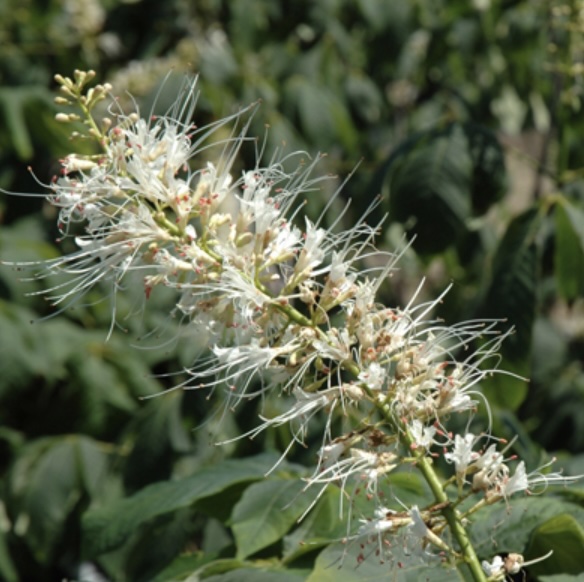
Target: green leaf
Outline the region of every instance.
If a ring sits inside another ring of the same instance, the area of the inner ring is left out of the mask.
[[[195,536],[200,536],[200,524],[195,521],[189,507],[174,512],[160,516],[150,522],[148,528],[142,528],[137,536],[132,536],[132,542],[126,558],[123,569],[128,579],[137,582],[149,582],[170,564],[183,552],[185,548],[190,546]],[[204,560],[199,556],[199,566],[210,559]]]
[[[387,164],[388,170],[383,186],[385,192],[389,194],[389,211],[391,220],[404,223],[408,231],[415,236],[414,246],[419,253],[439,253],[456,242],[466,231],[466,224],[471,215],[471,200],[470,196],[473,170],[468,141],[461,125],[452,125],[444,132],[432,133],[406,143],[392,157]]]
[[[127,488],[133,491],[155,481],[167,479],[170,475],[176,452],[187,452],[189,448],[189,437],[181,420],[181,408],[183,393],[179,391],[162,395],[158,398],[148,401],[140,411],[134,423],[136,436],[134,446],[128,458],[124,471],[124,483]]]
[[[525,554],[532,532],[551,519],[558,515],[565,514],[571,514],[578,523],[584,525],[584,509],[575,504],[563,499],[548,496],[546,497],[534,497],[512,498],[509,504],[500,503],[483,509],[475,516],[470,528],[471,540],[480,558],[489,559],[495,554],[502,552],[512,552]],[[551,547],[542,552],[547,553]]]
[[[504,196],[507,186],[507,178],[504,153],[495,133],[483,126],[473,123],[463,124],[463,126],[468,142],[473,167],[471,185],[472,207],[475,216],[484,214],[498,201]]]
[[[344,104],[336,94],[323,85],[310,81],[305,75],[298,75],[291,78],[285,88],[284,100],[288,103],[287,108],[293,116],[297,117],[303,133],[314,143],[318,144],[322,147],[329,147],[340,141],[345,149],[350,149],[354,147],[357,134]]]
[[[302,571],[295,572],[288,570],[284,571],[275,569],[259,568],[253,568],[240,568],[215,576],[205,577],[205,582],[303,582],[306,578],[306,572]]]
[[[455,244],[462,245],[469,231],[471,218],[486,213],[494,203],[501,199],[506,189],[506,173],[503,151],[494,133],[480,125],[454,123],[442,130],[435,130],[414,136],[402,144],[392,155],[380,171],[373,185],[375,191],[379,187],[388,195],[390,220],[402,222],[412,235],[417,236],[413,246],[423,254],[438,253]]]
[[[33,154],[33,147],[30,134],[28,130],[23,103],[26,102],[28,95],[27,87],[20,88],[10,87],[5,87],[0,90],[0,110],[14,147],[20,159],[25,160],[30,159]]]
[[[352,73],[347,78],[345,82],[345,90],[349,101],[359,117],[369,123],[373,123],[379,120],[383,106],[383,97],[379,88],[372,79],[362,74]]]
[[[568,301],[572,301],[584,294],[584,212],[567,201],[556,205],[555,214],[556,237],[555,242],[555,272],[559,294]]]
[[[54,559],[53,554],[65,534],[69,519],[78,508],[78,504],[88,500],[95,492],[105,473],[107,457],[98,443],[84,436],[67,436],[39,440],[28,445],[21,453],[9,474],[9,490],[6,502],[13,522],[24,519],[29,522],[24,538],[35,558],[42,563],[47,563]]]
[[[284,557],[290,562],[307,553],[313,552],[328,544],[345,536],[347,526],[344,519],[338,514],[341,502],[341,489],[330,485],[315,506],[295,529],[284,538]]]
[[[408,555],[404,548],[403,540],[396,538],[391,548],[392,558],[387,557],[383,562],[376,553],[378,540],[364,547],[356,542],[345,545],[337,544],[329,546],[319,554],[312,572],[305,582],[388,582],[421,582],[430,580],[434,582],[448,582],[465,581],[461,573],[454,569],[442,566],[438,561],[431,565],[421,562],[419,557]]]
[[[291,479],[277,479],[264,481],[254,484],[247,488],[240,500],[234,508],[231,521],[237,546],[237,558],[242,559],[280,540],[290,529],[309,506],[313,500],[314,496],[311,492],[302,492],[307,484],[296,478]]]
[[[178,557],[163,570],[151,578],[151,582],[178,582],[186,579],[195,571],[210,560],[209,556],[202,553],[195,553],[197,554],[182,555]]]
[[[583,574],[575,575],[563,574],[538,576],[538,582],[584,582],[584,572]]]
[[[6,582],[19,582],[20,579],[14,563],[11,558],[4,531],[0,531],[0,579]]]
[[[198,569],[189,580],[202,580],[216,582],[235,582],[246,581],[253,582],[257,581],[268,582],[297,582],[305,580],[308,572],[302,570],[288,569],[284,570],[276,561],[272,563],[265,561],[255,563],[234,559],[220,559],[209,563]]]
[[[260,479],[274,464],[276,460],[273,455],[262,455],[241,460],[228,460],[216,466],[204,469],[189,477],[150,485],[132,496],[105,507],[89,511],[83,518],[83,540],[85,552],[88,556],[95,556],[118,547],[139,527],[152,518],[189,506],[198,500],[218,493],[237,483]]]
[[[572,574],[578,574],[584,571],[584,555],[582,551],[584,547],[584,534],[583,523],[579,523],[571,514],[563,513],[549,519],[534,530],[525,556],[528,561],[544,555],[553,549],[553,554],[545,560],[532,566],[530,570],[537,574],[555,574],[559,573]]]
[[[502,350],[505,360],[501,367],[522,376],[527,373],[532,345],[532,336],[536,313],[537,300],[539,251],[536,239],[543,221],[543,214],[533,208],[516,217],[510,224],[498,247],[494,257],[489,285],[480,310],[481,317],[505,320],[507,327],[514,327],[514,333],[503,342]],[[515,409],[521,404],[527,392],[525,382],[501,375],[495,375],[488,383],[499,390],[493,390],[489,395],[502,407]]]

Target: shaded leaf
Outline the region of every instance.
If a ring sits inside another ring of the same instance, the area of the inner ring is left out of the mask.
[[[177,452],[187,452],[189,448],[189,438],[181,419],[181,406],[183,393],[179,391],[165,394],[159,398],[148,401],[140,411],[134,422],[135,442],[124,469],[124,483],[127,489],[133,491],[153,482],[169,478]]]
[[[567,202],[556,204],[555,211],[556,238],[555,243],[555,272],[558,290],[561,296],[570,302],[584,294],[584,212]]]
[[[466,232],[466,223],[471,215],[471,204],[472,162],[465,133],[459,125],[453,125],[446,131],[428,135],[406,143],[389,159],[383,189],[389,196],[389,211],[391,220],[404,223],[409,232],[416,237],[413,245],[420,253],[438,253],[454,243]]]
[[[536,314],[539,273],[538,269],[539,253],[537,238],[544,217],[535,207],[513,219],[499,244],[493,260],[490,281],[480,311],[482,317],[504,320],[506,327],[514,327],[514,333],[507,337],[502,347],[502,352],[506,360],[501,367],[506,370],[523,376],[527,374],[532,344],[532,335]],[[515,410],[521,403],[528,392],[524,381],[501,375],[496,375],[487,383],[495,389],[487,394],[501,406]]]
[[[31,158],[33,153],[33,147],[30,134],[27,125],[23,104],[27,99],[27,88],[4,87],[0,91],[0,111],[11,138],[12,143],[20,159],[26,160]]]
[[[198,533],[196,521],[192,513],[187,507],[172,513],[163,515],[150,522],[148,528],[142,528],[137,538],[132,540],[131,548],[125,561],[124,571],[128,579],[134,582],[149,582],[170,564],[191,544],[193,539]],[[200,555],[197,564],[204,563]]]
[[[141,525],[152,518],[189,506],[198,500],[218,493],[236,483],[260,479],[276,463],[273,455],[260,455],[260,456],[239,460],[228,460],[216,466],[204,469],[189,477],[150,485],[129,498],[123,499],[106,507],[92,510],[83,517],[83,541],[87,555],[92,556],[111,550],[120,545]]]
[[[68,520],[81,502],[86,501],[95,491],[105,473],[107,457],[97,442],[83,436],[68,436],[40,440],[32,443],[21,453],[9,474],[9,491],[7,502],[13,523],[22,518],[29,521],[24,538],[35,558],[42,563],[54,559],[53,553],[62,539]]]
[[[6,541],[6,537],[4,532],[0,530],[0,578],[5,582],[19,582],[19,576],[14,563],[11,557]]]
[[[463,126],[468,142],[469,151],[472,161],[472,167],[471,192],[473,212],[474,216],[486,214],[493,204],[499,201],[505,193],[507,185],[507,181],[504,152],[494,132],[483,126],[476,124],[470,123]]]
[[[539,576],[538,579],[539,582],[584,582],[584,573],[578,575],[560,574]]]
[[[503,196],[506,186],[506,173],[503,151],[496,137],[490,130],[475,124],[459,124],[455,123],[441,130],[436,130],[415,136],[404,142],[392,155],[379,173],[376,183],[380,181],[382,190],[389,195],[389,207],[390,219],[404,223],[411,234],[417,236],[413,246],[421,253],[438,253],[452,245],[460,243],[468,233],[469,221],[473,216],[482,215]]]
[[[538,527],[533,533],[526,554],[526,559],[535,559],[546,554],[553,549],[553,554],[545,560],[530,567],[533,572],[539,574],[555,574],[559,573],[572,574],[578,574],[584,572],[584,555],[582,551],[584,547],[584,522],[579,523],[571,514],[563,513],[549,519]]]

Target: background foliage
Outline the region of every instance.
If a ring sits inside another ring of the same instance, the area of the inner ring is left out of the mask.
[[[387,248],[404,247],[404,236],[417,238],[383,292],[386,301],[404,304],[424,274],[426,295],[432,296],[454,282],[439,314],[450,322],[476,317],[505,317],[517,332],[505,345],[502,366],[530,379],[529,384],[503,375],[484,387],[493,407],[496,434],[519,438],[513,447],[533,468],[553,453],[568,473],[584,473],[584,150],[583,141],[584,3],[580,0],[327,0],[322,2],[270,0],[4,0],[0,8],[0,187],[8,191],[40,193],[69,147],[63,128],[54,122],[53,73],[71,74],[74,68],[95,68],[100,82],[111,82],[123,101],[128,90],[148,111],[155,101],[162,111],[172,100],[179,73],[161,82],[170,70],[200,73],[199,126],[258,99],[262,102],[251,131],[265,137],[267,153],[278,147],[328,153],[321,168],[343,179],[359,164],[342,195],[353,200],[348,224],[380,193],[384,199],[377,218],[389,212],[379,244]],[[9,582],[69,580],[164,581],[172,580],[255,581],[388,580],[388,570],[371,559],[356,569],[351,547],[340,571],[335,565],[344,528],[338,517],[338,492],[331,489],[305,521],[297,522],[310,500],[298,493],[298,482],[318,445],[294,453],[275,475],[263,479],[289,436],[280,428],[255,441],[214,448],[212,443],[249,429],[256,410],[251,406],[221,420],[216,403],[190,391],[147,399],[182,380],[173,373],[192,362],[200,346],[168,316],[171,298],[158,293],[136,317],[140,296],[130,286],[117,304],[119,326],[111,329],[111,306],[96,292],[73,310],[59,311],[34,295],[47,282],[20,280],[22,275],[5,266],[0,269],[0,578]],[[480,516],[472,530],[482,558],[501,551],[523,552],[528,559],[555,549],[553,558],[529,570],[533,580],[571,580],[584,569],[584,489],[577,487],[539,499],[527,498]],[[54,213],[39,197],[0,197],[0,256],[6,260],[33,260],[56,256]],[[452,580],[453,573],[412,569],[390,574],[397,580]],[[424,488],[412,475],[396,475],[394,485],[405,504]],[[331,192],[324,191],[308,199],[308,213],[317,217]],[[276,410],[287,404],[277,399],[265,405]]]

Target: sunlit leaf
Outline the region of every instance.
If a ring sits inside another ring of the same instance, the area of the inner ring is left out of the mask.
[[[315,568],[305,582],[388,582],[421,582],[429,580],[433,582],[461,582],[465,579],[457,570],[441,565],[439,560],[431,566],[405,551],[397,538],[391,549],[387,549],[387,555],[382,559],[376,554],[376,547],[362,547],[357,541],[348,545],[334,544],[321,552],[316,561]]]
[[[240,568],[229,572],[215,576],[205,577],[205,582],[304,582],[306,575],[305,571],[282,570],[262,568]]]
[[[552,518],[566,513],[572,515],[580,527],[584,527],[584,509],[568,501],[552,497],[522,497],[514,496],[508,504],[497,504],[489,507],[477,513],[471,525],[471,538],[477,552],[482,558],[487,559],[500,552],[512,552],[524,554],[528,546],[530,538],[538,528]],[[552,548],[546,545],[547,549],[542,554],[546,553]],[[544,545],[539,545],[540,549],[545,550]]]
[[[296,478],[286,480],[282,479],[261,481],[248,487],[234,509],[231,520],[237,547],[237,558],[244,558],[276,542],[284,536],[311,503],[313,496],[307,492],[303,494],[305,483]]]

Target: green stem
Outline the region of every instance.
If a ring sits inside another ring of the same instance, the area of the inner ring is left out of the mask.
[[[459,545],[465,561],[471,572],[475,582],[485,582],[487,579],[484,573],[479,560],[465,528],[462,523],[462,519],[456,510],[452,505],[443,489],[442,484],[432,466],[430,460],[426,457],[420,456],[417,460],[416,465],[429,485],[432,492],[437,503],[444,506],[441,510],[442,515],[444,516],[453,535]],[[410,435],[407,432],[403,434],[402,441],[409,449],[413,443]]]
[[[464,526],[460,515],[450,501],[443,488],[443,484],[434,470],[430,459],[422,455],[417,455],[416,464],[430,488],[437,504],[441,506],[440,512],[445,519],[454,537],[458,543],[465,562],[470,570],[475,582],[486,582],[487,578],[481,566],[480,562]],[[399,426],[387,406],[380,403],[365,385],[364,388],[373,400],[386,421],[400,436],[401,441],[407,450],[414,450],[414,441],[405,426]]]

